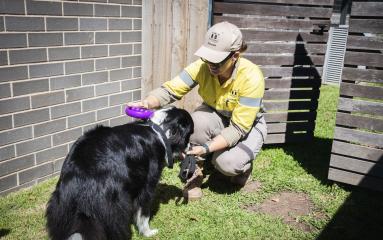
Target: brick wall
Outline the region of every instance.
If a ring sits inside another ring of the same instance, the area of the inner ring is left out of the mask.
[[[87,130],[98,124],[112,126],[124,123],[129,120],[124,113],[124,103],[141,98],[141,56],[142,4],[141,0],[94,0],[58,1],[0,0],[0,195],[4,195],[12,191],[35,184],[58,173],[72,143]]]

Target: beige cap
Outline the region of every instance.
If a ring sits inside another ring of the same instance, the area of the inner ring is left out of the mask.
[[[225,21],[226,22],[221,22],[214,25],[208,30],[205,36],[205,40],[203,44],[194,54],[205,59],[210,62],[214,63],[218,63],[223,61],[232,51],[236,51],[240,49],[242,44],[242,34],[238,27],[230,23]]]

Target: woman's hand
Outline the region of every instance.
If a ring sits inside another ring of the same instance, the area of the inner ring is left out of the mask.
[[[160,102],[156,97],[148,95],[144,100],[136,102],[129,102],[127,105],[131,107],[140,107],[148,109],[156,109],[160,107]]]
[[[130,107],[140,107],[144,108],[149,109],[149,105],[147,100],[141,100],[143,101],[133,102],[129,102],[127,105]]]
[[[186,152],[189,155],[195,155],[200,156],[206,154],[206,150],[205,147],[201,146],[193,146],[192,149]]]

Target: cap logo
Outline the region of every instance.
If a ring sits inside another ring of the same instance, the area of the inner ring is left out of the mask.
[[[212,32],[209,37],[209,39],[208,44],[214,46],[216,46],[216,44],[218,41],[219,34],[215,32]]]
[[[213,32],[210,36],[210,40],[217,40],[218,36],[218,34]]]

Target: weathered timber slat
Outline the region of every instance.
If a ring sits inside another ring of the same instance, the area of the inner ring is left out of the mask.
[[[244,29],[242,31],[244,38],[244,39],[248,39],[248,41],[286,41],[309,42],[319,42],[326,43],[328,39],[328,33],[326,32],[322,34],[316,34],[304,32],[291,32],[263,31]]]
[[[383,17],[383,4],[382,4],[377,1],[375,2],[353,2],[352,5],[351,16],[378,16]]]
[[[324,55],[300,56],[298,55],[292,56],[294,55],[290,56],[277,55],[271,56],[253,55],[249,55],[245,53],[242,55],[248,59],[259,65],[323,65],[324,63]]]
[[[373,99],[378,99],[383,100],[383,88],[381,87],[370,86],[351,84],[353,83],[343,83],[345,82],[341,83],[340,91],[340,95],[357,97]]]
[[[309,17],[331,18],[332,8],[319,8],[298,6],[294,6],[272,5],[268,5],[256,3],[247,4],[243,3],[240,4],[236,3],[231,3],[215,2],[214,7],[214,13],[239,14],[257,15],[270,16],[286,16]]]
[[[293,67],[281,67],[261,66],[262,71],[265,77],[303,77],[307,76],[308,77],[312,77],[317,79],[321,77],[322,73],[322,67],[303,67],[299,66]]]
[[[317,28],[319,31],[319,25],[324,25],[328,28],[330,21],[328,20],[317,20],[295,19],[288,19],[282,18],[274,19],[262,18],[262,19],[251,17],[246,17],[242,15],[240,16],[214,16],[214,22],[219,22],[226,21],[230,22],[234,24],[240,28],[252,28],[269,29],[297,30],[304,31],[302,30],[311,31]]]
[[[343,69],[342,75],[342,79],[345,80],[358,81],[376,83],[383,83],[383,70],[366,69],[362,69],[345,67]]]
[[[361,33],[365,32],[372,33],[383,33],[383,20],[381,19],[350,19],[350,26],[349,31],[352,32],[356,32]]]
[[[352,115],[351,114],[338,112],[336,118],[336,124],[339,125],[353,127],[364,129],[367,129],[373,131],[383,131],[383,119],[378,119],[369,117]]]
[[[357,52],[353,52],[347,51],[345,55],[344,63],[346,64],[355,65],[359,65],[375,67],[382,67],[383,59],[383,55],[379,53],[373,53]]]
[[[350,49],[357,49],[376,50],[383,50],[383,39],[381,39],[374,37],[358,36],[352,35],[348,35],[347,44],[347,48]]]
[[[326,50],[326,44],[308,44],[298,43],[294,44],[288,43],[249,43],[248,46],[247,53],[271,53],[286,54],[288,53],[298,55],[323,54],[325,54]]]
[[[361,174],[349,172],[346,171],[333,168],[330,168],[329,171],[328,178],[335,181],[349,184],[357,186],[364,187],[380,191],[383,191],[383,180],[379,178],[372,177]]]
[[[281,133],[288,132],[290,133],[296,131],[313,131],[314,129],[314,122],[292,122],[290,123],[268,123],[267,126],[268,130],[268,134],[275,133]]]
[[[319,89],[301,90],[295,90],[288,89],[284,90],[269,90],[265,92],[264,99],[267,100],[280,100],[299,99],[318,99],[319,97]]]
[[[334,140],[333,143],[332,149],[332,153],[333,153],[350,156],[376,162],[380,161],[381,163],[383,160],[383,150],[354,144],[343,142],[338,141]]]
[[[311,141],[313,137],[311,133],[295,133],[293,134],[268,134],[268,135],[265,142],[267,144],[279,144],[289,142],[289,143],[294,142],[304,142]]]
[[[278,89],[285,88],[283,89],[290,88],[319,88],[321,83],[321,79],[317,78],[318,79],[270,79],[266,79],[265,82],[265,88],[268,89],[272,88],[274,89]]]
[[[264,114],[266,122],[270,123],[271,122],[278,122],[297,121],[314,121],[316,117],[316,112],[282,112],[280,113],[266,113]]]
[[[265,107],[267,111],[279,111],[298,110],[316,110],[318,104],[317,100],[312,100],[310,101],[299,101],[279,102],[269,102],[265,101],[264,104]]]
[[[356,172],[377,177],[383,178],[383,164],[371,162],[360,160],[350,157],[348,157],[332,154],[331,157],[330,162],[330,166],[333,167],[344,170]]]
[[[383,145],[383,134],[379,134],[351,129],[336,126],[338,127],[335,128],[334,139],[352,142],[361,144],[372,147],[382,147]]]
[[[256,2],[261,3],[259,2],[270,3],[289,4],[302,4],[309,5],[330,6],[332,7],[334,0],[246,0],[242,2]],[[233,2],[237,3],[241,1],[235,0],[222,0],[222,2]]]
[[[358,113],[361,113],[373,115],[383,115],[383,103],[366,101],[364,100],[357,100],[346,98],[340,97],[338,103],[338,110],[347,111]]]

